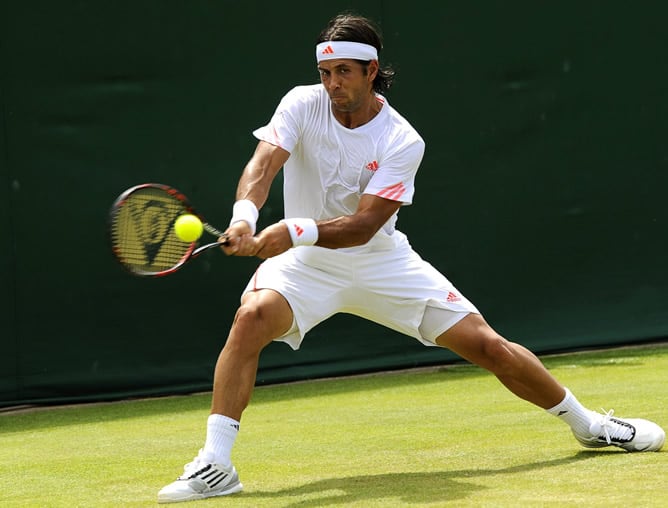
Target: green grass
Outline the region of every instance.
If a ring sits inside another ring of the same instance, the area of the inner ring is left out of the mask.
[[[219,506],[252,507],[337,507],[544,506],[665,506],[668,465],[665,453],[630,454],[613,448],[596,451],[580,449],[565,424],[509,394],[492,376],[473,366],[453,367],[263,387],[258,388],[244,418],[233,456],[246,490],[240,495],[185,504],[191,508]],[[177,476],[203,443],[210,395],[200,395],[0,414],[0,507],[155,507],[157,490]],[[543,358],[549,369],[592,409],[614,407],[620,416],[646,417],[668,427],[668,408],[665,403],[668,366],[668,345]]]

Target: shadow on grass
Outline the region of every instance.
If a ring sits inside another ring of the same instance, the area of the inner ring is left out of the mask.
[[[581,451],[570,457],[536,462],[497,469],[472,469],[448,471],[395,473],[356,476],[326,479],[296,487],[292,487],[276,491],[248,491],[239,495],[245,499],[255,498],[258,502],[282,499],[281,507],[314,507],[340,505],[363,505],[365,500],[376,502],[381,499],[387,499],[389,504],[425,504],[461,500],[488,487],[475,483],[474,479],[492,476],[532,472],[539,470],[574,464],[600,456],[600,452],[596,453]]]

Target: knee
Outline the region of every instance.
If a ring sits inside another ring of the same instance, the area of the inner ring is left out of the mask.
[[[293,313],[286,299],[281,295],[271,290],[261,290],[245,294],[241,305],[236,312],[228,341],[242,341],[245,347],[257,348],[261,349],[272,341],[287,332],[293,324]]]
[[[237,310],[225,347],[229,351],[233,350],[239,353],[245,351],[249,353],[254,354],[258,352],[271,342],[272,338],[267,335],[264,331],[266,327],[264,323],[263,311],[261,306],[250,304],[243,304]]]
[[[481,358],[482,356],[481,366],[492,372],[496,375],[503,375],[511,373],[517,368],[518,360],[513,351],[512,344],[507,340],[496,333],[492,333],[483,340],[481,346]]]
[[[512,375],[522,368],[522,350],[515,344],[507,340],[490,327],[479,314],[470,314],[436,340],[436,344],[448,348],[468,361],[489,371],[498,376]]]
[[[251,330],[262,320],[262,310],[260,306],[254,304],[244,303],[238,308],[233,320],[233,327],[239,329],[246,329]]]

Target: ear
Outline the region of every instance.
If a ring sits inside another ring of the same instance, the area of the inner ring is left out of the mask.
[[[367,68],[367,75],[369,82],[373,82],[377,75],[379,70],[379,64],[378,60],[371,60]]]

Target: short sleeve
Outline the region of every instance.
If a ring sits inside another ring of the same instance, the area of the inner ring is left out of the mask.
[[[401,145],[390,153],[382,160],[378,161],[378,168],[364,190],[364,194],[370,194],[396,201],[411,205],[415,190],[415,177],[424,154],[425,145],[421,138],[418,137],[412,141]]]
[[[305,106],[298,88],[293,89],[284,96],[275,111],[268,124],[257,129],[252,133],[256,138],[277,146],[291,153],[294,149],[299,140],[302,129],[298,118],[303,118],[302,110]]]

